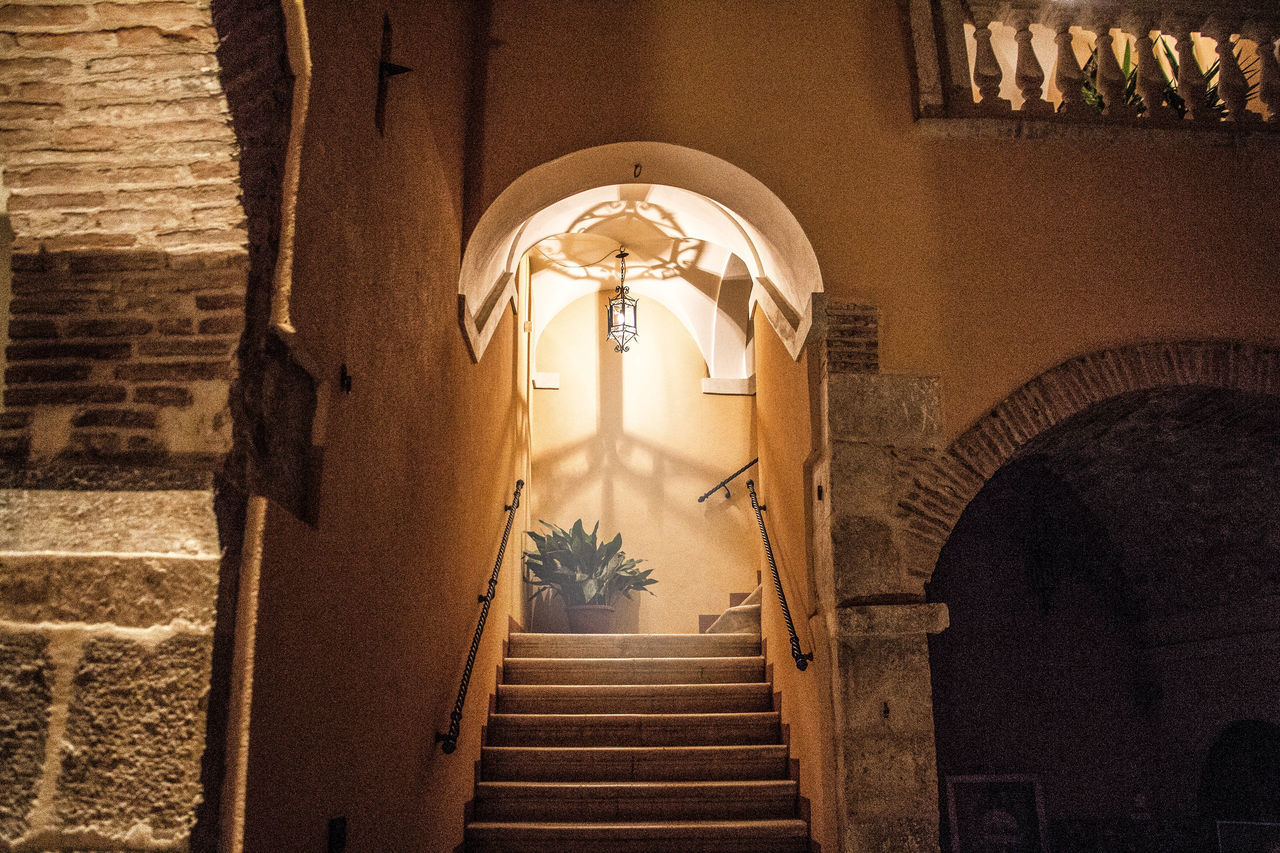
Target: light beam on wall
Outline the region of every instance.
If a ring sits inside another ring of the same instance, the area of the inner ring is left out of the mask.
[[[615,291],[615,296],[609,300],[607,308],[607,338],[615,343],[615,351],[621,353],[629,351],[630,345],[636,338],[638,333],[637,322],[637,301],[629,296],[629,289],[626,285],[626,258],[628,254],[621,245],[616,256],[619,262],[619,284]]]

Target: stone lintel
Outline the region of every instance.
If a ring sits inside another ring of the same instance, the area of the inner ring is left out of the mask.
[[[144,553],[217,557],[220,551],[210,492],[189,490],[147,490],[131,491],[55,489],[0,489],[0,551],[20,553],[46,552],[64,554],[108,552],[122,554]]]
[[[838,611],[838,629],[841,640],[871,637],[890,637],[941,633],[949,626],[949,613],[946,605],[939,603],[909,603],[905,604],[873,604],[842,607]]]
[[[147,628],[180,619],[200,627],[213,625],[219,561],[217,556],[18,554],[0,552],[0,618],[19,623],[108,623],[125,627]]]
[[[940,391],[938,378],[925,376],[845,373],[831,373],[828,378],[830,433],[832,439],[903,448],[938,448],[940,444]]]

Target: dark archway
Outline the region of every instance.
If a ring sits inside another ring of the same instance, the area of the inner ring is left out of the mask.
[[[947,540],[929,588],[930,599],[948,604],[952,628],[930,640],[937,753],[946,822],[946,777],[958,775],[1033,775],[1043,788],[1050,846],[1056,853],[1109,849],[1212,850],[1206,827],[1232,809],[1205,800],[1205,785],[1217,792],[1242,782],[1200,782],[1205,744],[1244,709],[1260,718],[1274,717],[1280,698],[1271,663],[1280,647],[1276,606],[1280,596],[1280,400],[1268,395],[1192,386],[1130,391],[1084,408],[1026,443],[982,487]],[[1219,763],[1239,769],[1249,748],[1229,743]]]
[[[1217,836],[1217,821],[1260,823],[1280,823],[1280,726],[1263,720],[1241,720],[1228,725],[1212,744],[1205,759],[1197,799],[1197,809],[1210,840]]]

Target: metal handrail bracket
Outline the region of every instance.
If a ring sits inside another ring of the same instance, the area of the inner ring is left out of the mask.
[[[758,462],[758,456],[720,482],[698,498],[698,502],[702,503],[709,497],[718,491],[724,489],[726,499],[730,498],[731,494],[728,488],[728,484],[746,471]]]
[[[754,481],[749,479],[746,483],[750,496],[752,507],[755,512],[776,591],[789,635],[791,653],[798,670],[803,671],[807,669],[808,663],[814,659],[813,653],[803,653],[780,579],[779,573],[762,513],[767,509],[759,504]]]
[[[518,479],[511,504],[506,505],[507,519],[500,546],[486,593],[477,598],[482,605],[476,629],[468,654],[454,708],[450,716],[449,728],[447,733],[436,732],[435,741],[441,745],[441,749],[446,755],[455,752],[460,731],[465,700],[473,668],[491,604],[495,594],[500,571],[505,554],[515,515],[515,510],[519,507],[521,494],[524,484],[523,479]]]

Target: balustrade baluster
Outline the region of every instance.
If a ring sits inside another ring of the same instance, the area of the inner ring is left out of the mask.
[[[1060,113],[1068,117],[1081,117],[1093,115],[1093,110],[1083,99],[1084,74],[1073,48],[1073,36],[1070,31],[1071,21],[1065,20],[1059,23],[1055,39],[1057,46],[1057,66],[1055,76],[1055,82],[1062,94],[1063,101]]]
[[[1280,41],[1277,41],[1270,30],[1263,30],[1257,33],[1255,40],[1259,46],[1258,52],[1261,64],[1259,78],[1259,98],[1269,111],[1268,122],[1280,124]]]
[[[1026,12],[1014,12],[1005,22],[1015,29],[1015,40],[1017,44],[1017,61],[1014,80],[1025,99],[1020,111],[1030,114],[1048,114],[1052,112],[1052,105],[1043,98],[1043,87],[1045,79],[1043,68],[1034,51],[1032,42],[1033,36],[1030,30],[1031,16]]]
[[[1217,114],[1210,106],[1207,99],[1207,80],[1195,56],[1194,45],[1189,24],[1177,28],[1175,49],[1179,59],[1178,80],[1178,92],[1187,107],[1187,118],[1199,122],[1211,122],[1217,120]]]
[[[1225,120],[1252,134],[1280,130],[1280,0],[916,0],[910,0],[916,50],[926,50],[930,24],[938,41],[937,57],[922,76],[922,116],[1051,117],[1061,122],[1090,122],[1099,116],[1128,124],[1171,125],[1185,120],[1210,129]],[[1080,38],[1095,48],[1092,60],[1084,64]],[[1015,87],[1021,94],[1015,112],[1009,99]],[[1216,44],[1216,57],[1206,49]],[[938,98],[939,79],[945,88]],[[1256,61],[1250,49],[1257,43]],[[1205,72],[1212,62],[1212,78]]]
[[[1103,115],[1115,118],[1128,118],[1133,116],[1135,112],[1134,108],[1126,103],[1125,96],[1127,82],[1114,50],[1114,39],[1110,32],[1110,27],[1107,23],[1098,25],[1095,30],[1098,34],[1096,42],[1097,64],[1096,87],[1103,97],[1104,105]]]
[[[1227,109],[1226,120],[1234,122],[1248,122],[1252,117],[1247,110],[1249,85],[1236,57],[1236,45],[1231,39],[1232,34],[1239,31],[1239,26],[1226,21],[1215,21],[1212,26],[1206,28],[1206,34],[1215,39],[1218,59],[1218,96]]]
[[[1138,64],[1136,86],[1137,92],[1142,99],[1146,109],[1144,115],[1148,121],[1168,121],[1176,119],[1176,115],[1172,109],[1165,105],[1166,98],[1167,80],[1157,52],[1157,45],[1151,34],[1153,28],[1149,22],[1144,22],[1139,28],[1136,50]]]
[[[991,43],[992,35],[989,17],[974,15],[976,52],[973,78],[981,96],[978,106],[980,111],[990,113],[1008,113],[1011,109],[1011,101],[999,97],[1003,73]]]

